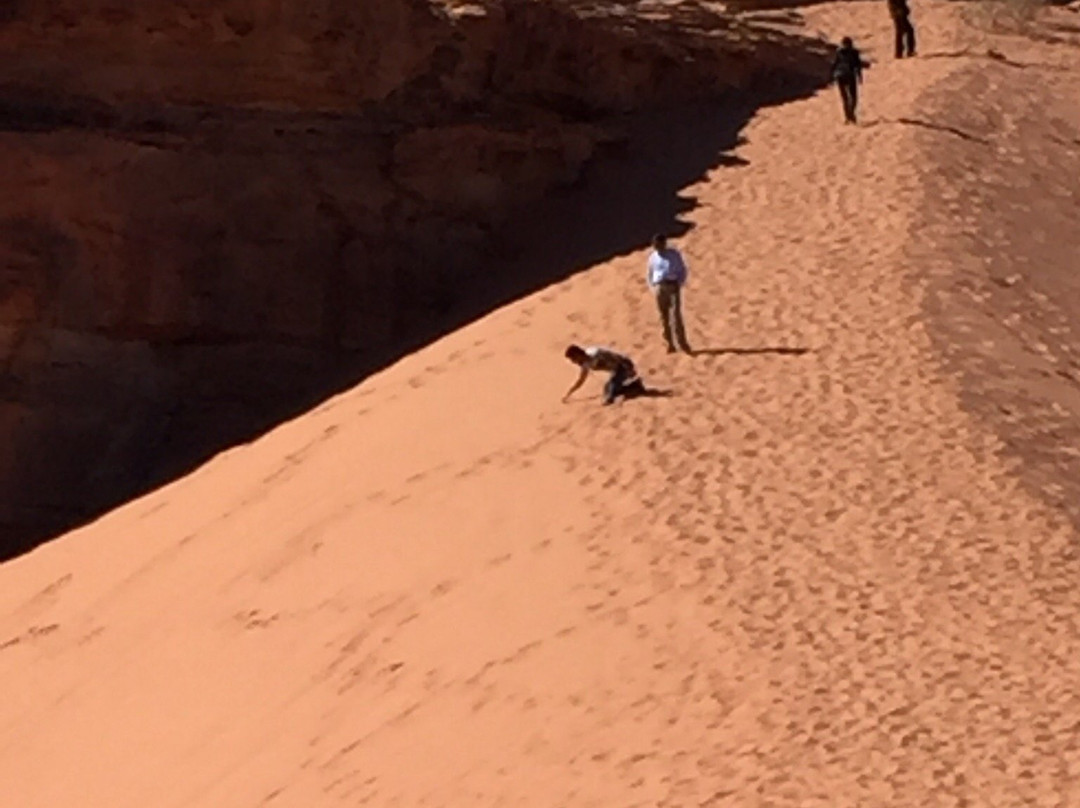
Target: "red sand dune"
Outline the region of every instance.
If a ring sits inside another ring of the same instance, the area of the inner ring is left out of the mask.
[[[227,451],[190,476],[0,568],[0,795],[19,808],[282,805],[789,806],[1072,805],[1080,803],[1080,578],[1073,527],[1019,478],[988,422],[964,408],[961,383],[936,348],[924,296],[949,270],[950,233],[912,229],[938,201],[923,194],[961,135],[933,127],[943,98],[962,108],[966,97],[946,92],[964,71],[1006,60],[1035,65],[994,71],[996,98],[1006,105],[1012,75],[1042,69],[1048,93],[1076,99],[1080,50],[969,25],[962,4],[919,4],[922,57],[894,63],[883,7],[860,2],[807,9],[808,24],[835,38],[850,32],[876,61],[865,83],[864,126],[843,127],[834,91],[760,113],[748,128],[740,166],[719,168],[685,192],[698,200],[682,245],[694,274],[685,300],[691,336],[701,348],[807,348],[803,355],[767,351],[667,357],[643,285],[643,253],[622,256],[517,302],[419,352],[251,445]],[[649,382],[676,395],[599,408],[596,379],[565,406],[558,399],[575,374],[560,356],[567,340],[607,342],[634,355]]]

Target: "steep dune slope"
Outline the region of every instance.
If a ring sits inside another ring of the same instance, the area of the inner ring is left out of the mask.
[[[0,198],[0,558],[7,558],[183,473],[227,446],[246,441],[436,337],[510,300],[568,276],[576,265],[552,262],[527,273],[510,271],[493,246],[501,232],[532,216],[531,204],[586,179],[590,168],[616,145],[633,152],[625,118],[662,104],[742,94],[757,104],[803,96],[822,83],[824,44],[800,31],[785,31],[691,3],[621,6],[544,0],[443,3],[432,0],[231,0],[227,3],[91,0],[60,4],[29,0],[0,9],[0,172],[7,192]],[[623,233],[613,249],[630,250],[643,236]],[[704,171],[712,155],[699,150],[689,177]],[[688,180],[681,176],[659,191],[666,198]],[[493,277],[506,294],[490,295]]]
[[[807,12],[812,26],[861,39],[878,60],[867,79],[863,127],[842,127],[833,92],[762,112],[733,159],[684,191],[696,201],[683,243],[694,274],[686,302],[691,334],[703,352],[695,358],[664,355],[642,284],[642,253],[625,254],[507,306],[413,355],[252,444],[223,453],[192,475],[0,569],[0,777],[8,803],[25,806],[468,805],[1068,805],[1080,798],[1075,723],[1080,676],[1074,536],[1066,522],[1013,479],[998,440],[962,408],[959,381],[947,373],[927,323],[923,294],[940,268],[907,255],[934,165],[936,141],[921,140],[924,93],[952,81],[967,63],[931,55],[1007,44],[963,24],[958,3],[920,7],[924,58],[893,64],[879,6],[837,3]],[[585,393],[563,407],[557,399],[573,375],[559,355],[567,340],[610,342],[636,356],[649,382],[675,394],[602,409]],[[1073,51],[1046,44],[1069,70],[1078,70]]]

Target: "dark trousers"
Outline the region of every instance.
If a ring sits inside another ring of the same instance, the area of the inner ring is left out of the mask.
[[[899,17],[893,19],[895,31],[895,54],[896,58],[903,58],[905,55],[909,57],[914,55],[915,51],[915,30],[908,17]]]
[[[604,387],[604,404],[612,404],[618,396],[622,395],[628,397],[639,394],[644,390],[643,382],[637,377],[635,368],[632,363],[627,362],[619,365],[612,373]]]
[[[852,123],[856,122],[856,109],[858,97],[857,84],[857,80],[853,77],[841,77],[837,81],[842,101],[846,121]]]

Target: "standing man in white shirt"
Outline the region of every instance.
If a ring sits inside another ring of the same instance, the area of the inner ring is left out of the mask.
[[[663,327],[663,334],[669,354],[681,350],[689,354],[693,354],[687,339],[681,310],[681,290],[687,279],[688,271],[684,260],[678,249],[668,246],[666,236],[657,233],[652,240],[653,250],[648,258],[647,283],[655,295]]]

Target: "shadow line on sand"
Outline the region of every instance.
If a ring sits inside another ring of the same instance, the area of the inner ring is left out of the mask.
[[[895,124],[917,127],[952,135],[968,141],[977,143],[981,145],[991,145],[991,141],[964,131],[958,128],[950,126],[908,117],[903,117],[895,119],[875,119],[862,124],[862,128],[871,128],[882,125]]]
[[[1046,63],[1028,63],[1012,60],[998,50],[990,49],[979,51],[968,48],[957,51],[947,52],[932,52],[918,55],[920,60],[931,59],[983,59],[991,61],[1020,70],[1031,69],[1040,69],[1058,72],[1068,72],[1069,68],[1064,66]]]
[[[800,356],[811,352],[811,349],[804,347],[788,347],[778,346],[776,347],[758,347],[748,348],[730,347],[697,349],[692,352],[692,356],[714,356],[737,355],[741,356],[754,355],[775,355]]]
[[[647,387],[640,390],[631,392],[629,391],[624,393],[622,397],[626,399],[651,398],[670,398],[676,395],[675,390],[667,389],[649,388]]]

